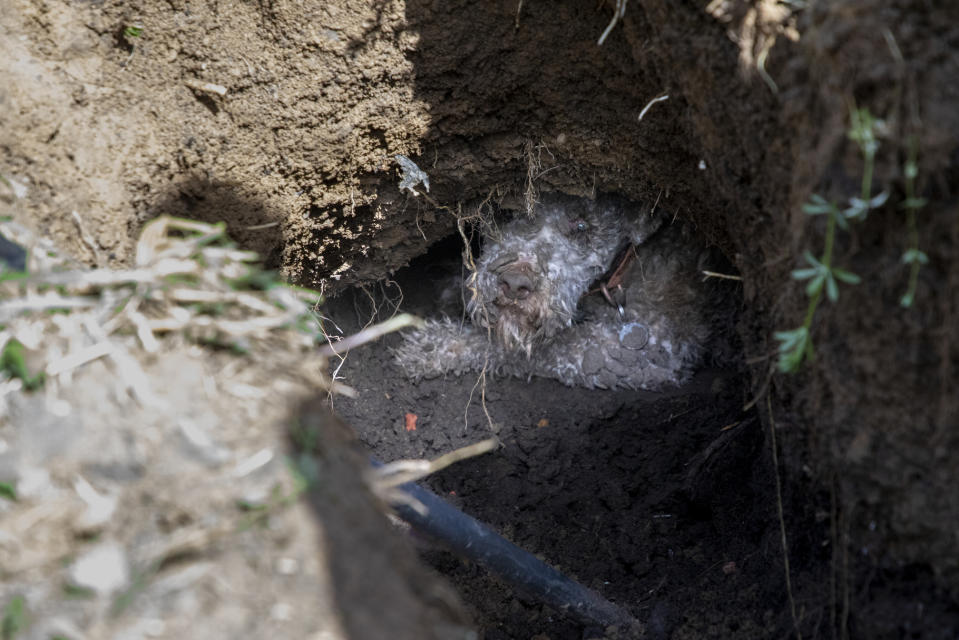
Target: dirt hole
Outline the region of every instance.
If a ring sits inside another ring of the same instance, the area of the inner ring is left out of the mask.
[[[496,434],[504,445],[495,453],[455,465],[424,482],[433,491],[527,550],[629,610],[648,625],[652,637],[669,637],[680,630],[703,633],[719,627],[740,637],[764,637],[782,622],[781,556],[768,534],[775,507],[770,470],[763,462],[761,429],[752,412],[744,412],[747,384],[736,368],[704,368],[686,385],[659,392],[571,388],[549,379],[486,378],[485,408],[475,374],[410,382],[393,362],[390,350],[403,338],[393,334],[381,344],[350,352],[336,373],[360,393],[356,400],[338,397],[332,401],[376,456],[385,460],[432,457]],[[324,309],[333,331],[347,333],[403,310],[428,318],[443,312],[457,318],[461,312],[462,242],[458,233],[434,244],[429,252],[389,278],[344,291]],[[454,582],[488,638],[529,638],[541,633],[553,639],[593,637],[593,631],[524,596],[425,539],[416,538],[424,559]],[[406,414],[416,414],[416,430],[407,430]]]

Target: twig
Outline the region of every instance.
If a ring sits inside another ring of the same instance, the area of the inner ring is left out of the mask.
[[[616,0],[616,5],[613,16],[609,24],[604,31],[597,42],[598,46],[602,46],[610,33],[617,23],[625,14],[626,7],[628,0]]]
[[[319,356],[326,358],[341,355],[354,348],[376,340],[387,334],[409,326],[423,326],[423,321],[410,314],[403,313],[384,322],[366,328],[335,343],[330,343],[319,350]]]
[[[641,111],[638,117],[638,121],[642,121],[646,114],[654,104],[660,102],[668,100],[669,97],[666,93],[649,101]]]
[[[227,92],[227,88],[221,85],[192,79],[188,79],[183,82],[188,87],[198,91],[215,94],[221,96],[225,95]]]
[[[421,459],[396,461],[371,469],[370,480],[374,492],[381,493],[385,490],[391,489],[410,482],[414,482],[439,471],[457,462],[484,454],[495,449],[500,444],[496,438],[489,438],[484,440],[459,448],[431,460]]]
[[[71,353],[57,360],[51,362],[46,366],[45,371],[49,376],[55,376],[70,371],[109,354],[113,350],[113,345],[108,341],[101,341],[94,344]]]
[[[76,210],[74,210],[70,213],[82,241],[92,253],[97,266],[101,266],[101,258],[100,253],[95,243],[86,231],[83,225],[82,220]]]
[[[276,221],[260,224],[247,226],[242,229],[251,231],[255,230],[260,230],[277,226],[279,226],[280,222]]]
[[[710,277],[733,280],[738,281],[742,281],[742,277],[734,275],[726,274],[705,270],[701,271],[705,275],[704,281]]]

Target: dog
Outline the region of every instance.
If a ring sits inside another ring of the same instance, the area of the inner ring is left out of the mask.
[[[533,217],[520,216],[485,238],[481,254],[465,284],[469,297],[466,310],[470,323],[444,318],[428,320],[423,328],[405,334],[401,345],[394,352],[396,361],[412,380],[480,371],[529,379],[533,376],[551,377],[573,387],[655,389],[684,383],[704,361],[709,343],[718,335],[728,292],[702,275],[717,256],[694,238],[685,225],[671,221],[665,214],[615,196],[602,196],[594,200],[553,194],[536,205]]]

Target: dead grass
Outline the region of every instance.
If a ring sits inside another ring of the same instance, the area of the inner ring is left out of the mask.
[[[284,349],[310,350],[321,328],[311,310],[320,297],[315,291],[282,285],[276,276],[257,267],[257,254],[236,249],[226,238],[224,225],[214,225],[163,216],[146,225],[137,244],[134,268],[120,270],[79,268],[41,240],[35,240],[23,229],[11,223],[0,223],[0,231],[31,250],[26,273],[6,275],[0,285],[0,352],[15,341],[23,346],[32,371],[45,374],[53,384],[68,384],[71,372],[97,359],[108,358],[133,397],[147,406],[155,401],[155,391],[149,387],[133,350],[155,355],[160,349],[160,338],[173,333],[187,340],[239,352],[269,353],[282,340]],[[319,385],[332,386],[321,365],[309,372]],[[18,390],[23,379],[3,386],[0,395]]]

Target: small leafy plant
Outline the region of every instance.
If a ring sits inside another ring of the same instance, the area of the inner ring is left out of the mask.
[[[786,373],[792,373],[798,370],[804,361],[815,357],[811,335],[812,320],[824,294],[830,302],[835,303],[839,300],[839,282],[851,285],[860,284],[860,276],[832,264],[836,229],[848,230],[850,221],[860,222],[865,220],[869,211],[883,206],[888,198],[888,193],[884,191],[875,196],[871,195],[875,155],[879,147],[877,132],[883,125],[882,121],[876,120],[866,108],[851,111],[848,137],[858,145],[862,153],[864,165],[860,196],[850,198],[848,206],[842,209],[836,204],[815,193],[802,208],[804,214],[812,216],[825,215],[827,223],[823,254],[818,258],[807,250],[803,255],[808,266],[792,271],[792,278],[799,281],[808,281],[805,290],[809,300],[803,324],[795,329],[777,332],[773,335],[779,342],[779,370]]]
[[[915,195],[915,184],[918,173],[917,157],[918,153],[918,141],[913,137],[910,146],[909,156],[904,169],[905,199],[899,207],[906,210],[909,241],[909,247],[904,253],[901,259],[904,264],[909,265],[909,275],[907,292],[900,298],[900,305],[906,309],[912,306],[915,296],[919,271],[922,265],[928,263],[928,257],[926,253],[920,250],[917,217],[918,212],[925,206],[926,200]]]
[[[31,373],[27,364],[24,345],[15,339],[10,339],[0,353],[0,372],[4,373],[10,378],[19,378],[22,382],[25,389],[32,391],[42,387],[45,381],[45,375],[42,371],[35,374]]]
[[[7,604],[3,610],[2,618],[0,618],[0,637],[3,640],[11,640],[29,626],[29,621],[25,598],[21,595],[15,595]]]

